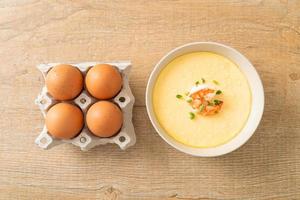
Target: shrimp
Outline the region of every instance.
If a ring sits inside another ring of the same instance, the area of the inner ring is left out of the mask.
[[[218,105],[210,106],[206,106],[202,112],[201,113],[201,114],[206,115],[212,115],[216,114],[221,110],[223,102]]]
[[[223,101],[218,100],[214,99],[216,92],[215,90],[207,88],[203,89],[202,89],[192,94],[190,94],[190,96],[192,99],[192,101],[190,103],[193,109],[198,109],[200,114],[205,115],[212,115],[217,113],[221,110],[223,103]]]

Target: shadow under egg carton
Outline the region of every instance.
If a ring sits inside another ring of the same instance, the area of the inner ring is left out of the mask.
[[[65,143],[70,143],[81,148],[81,150],[86,151],[96,146],[111,143],[117,144],[123,150],[135,144],[136,138],[132,121],[132,113],[133,105],[135,100],[129,86],[129,75],[131,67],[131,62],[121,61],[119,62],[92,62],[76,63],[78,64],[71,63],[71,65],[78,68],[82,73],[84,78],[89,68],[97,64],[109,64],[115,66],[122,75],[123,85],[121,90],[114,98],[107,100],[118,104],[123,113],[123,124],[121,130],[115,135],[109,138],[101,138],[94,135],[90,132],[85,123],[84,127],[78,136],[72,139],[64,140],[56,139],[49,134],[45,125],[42,131],[36,139],[35,142],[38,146],[44,149],[49,149],[57,145]],[[48,110],[57,103],[61,102],[54,99],[47,91],[46,85],[44,86],[41,92],[36,99],[35,102],[39,107],[45,119]],[[80,95],[73,100],[65,101],[79,106],[84,114],[84,118],[89,107],[94,103],[102,100],[95,99],[89,94],[85,88],[84,88]],[[41,64],[36,67],[43,73],[44,81],[48,72],[52,67],[62,63],[51,63],[47,64]]]

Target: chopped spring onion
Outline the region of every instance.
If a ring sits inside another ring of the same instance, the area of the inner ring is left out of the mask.
[[[205,107],[202,103],[199,108],[199,111],[200,113],[203,112],[203,111]]]
[[[195,118],[195,114],[193,112],[189,112],[189,117],[191,120]]]
[[[219,85],[219,82],[215,80],[213,80],[213,83],[217,85]]]
[[[192,98],[188,98],[186,101],[189,103],[193,102],[192,101]]]
[[[219,105],[224,102],[222,102],[222,101],[215,99],[214,102],[215,105]]]
[[[222,94],[222,91],[221,90],[217,90],[216,93],[216,95],[218,95]]]
[[[182,97],[182,95],[178,94],[177,93],[176,98],[181,99]]]

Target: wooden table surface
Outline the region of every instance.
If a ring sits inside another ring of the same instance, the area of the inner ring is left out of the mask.
[[[247,199],[300,199],[300,1],[276,0],[264,1],[260,0],[246,1],[239,0],[199,1],[101,1],[59,0],[55,1],[29,0],[2,0],[0,4],[0,126],[1,133],[0,152],[0,199],[124,199],[128,200]],[[251,60],[261,76],[264,85],[266,101],[263,119],[257,131],[247,144],[233,153],[218,158],[199,158],[190,156],[177,151],[165,143],[154,130],[147,116],[145,105],[145,94],[146,82],[153,67],[163,55],[175,47],[192,41],[216,41],[232,46],[240,51]],[[77,147],[70,145],[62,145],[47,151],[40,149],[33,143],[43,126],[44,120],[34,101],[44,82],[40,73],[35,67],[38,63],[62,62],[98,61],[101,60],[131,60],[133,64],[131,76],[131,86],[136,99],[133,118],[137,139],[136,145],[123,152],[115,145],[100,146],[88,152],[81,152]]]

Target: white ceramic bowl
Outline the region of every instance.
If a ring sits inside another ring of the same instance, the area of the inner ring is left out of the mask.
[[[196,156],[207,157],[219,156],[226,154],[235,150],[241,146],[252,136],[259,124],[263,113],[264,105],[264,92],[262,82],[257,72],[248,59],[236,50],[228,46],[219,43],[211,42],[194,42],[175,48],[164,56],[156,65],[149,78],[146,91],[146,103],[147,111],[153,126],[161,137],[170,145],[182,152]],[[179,56],[191,52],[195,52],[197,51],[204,51],[213,52],[224,56],[228,58],[238,65],[241,70],[245,75],[249,83],[252,94],[252,104],[249,117],[244,127],[239,134],[227,143],[216,147],[208,148],[198,148],[187,146],[177,141],[167,134],[158,122],[153,110],[152,97],[153,88],[160,72],[170,61]]]

